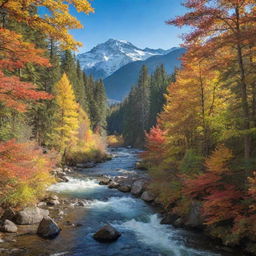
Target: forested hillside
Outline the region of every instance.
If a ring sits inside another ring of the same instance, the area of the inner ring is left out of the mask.
[[[111,134],[122,134],[124,138],[125,144],[137,147],[143,147],[144,143],[144,137],[145,131],[149,131],[151,127],[156,124],[157,115],[160,113],[165,102],[164,96],[167,86],[175,80],[175,75],[169,75],[166,73],[164,65],[159,65],[151,76],[149,73],[147,66],[142,66],[139,75],[137,83],[132,89],[128,97],[120,104],[115,105],[111,107],[110,112],[107,119],[108,123],[108,132]]]
[[[61,1],[23,1],[9,0],[0,2],[1,27],[0,32],[0,120],[0,177],[0,203],[8,205],[24,205],[35,201],[39,195],[43,196],[43,191],[54,179],[49,173],[55,165],[71,164],[96,158],[104,157],[105,143],[103,139],[106,123],[106,98],[103,83],[85,75],[75,57],[73,51],[81,44],[74,40],[68,32],[69,29],[80,28],[81,24],[68,11],[67,4]],[[72,3],[80,12],[89,13],[93,11],[88,1],[73,0]],[[52,16],[43,15],[38,12],[41,7],[51,11]]]
[[[144,65],[147,66],[148,72],[150,76],[158,66],[163,65],[167,74],[170,75],[174,72],[176,68],[179,68],[181,63],[180,58],[185,51],[185,48],[175,48],[170,50],[170,52],[162,55],[153,56],[143,61],[135,61],[123,66],[108,77],[104,79],[104,83],[106,87],[106,93],[108,98],[121,101],[125,99],[129,94],[132,88],[137,82],[140,70]]]

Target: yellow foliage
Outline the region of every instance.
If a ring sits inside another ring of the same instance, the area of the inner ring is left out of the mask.
[[[222,173],[229,171],[227,164],[233,157],[232,151],[223,145],[221,145],[217,147],[217,148],[212,154],[206,161],[206,166],[208,170],[212,172],[221,174]]]
[[[108,146],[115,147],[119,147],[124,145],[124,140],[122,135],[111,135],[107,137],[107,142]]]
[[[69,9],[70,5],[74,6],[78,12],[82,12],[88,14],[94,11],[89,1],[85,0],[73,0],[63,1],[49,0],[45,1],[31,0],[23,1],[25,0],[9,0],[7,1],[0,1],[2,9],[7,11],[10,18],[15,20],[29,24],[33,28],[39,30],[47,36],[56,40],[60,41],[62,47],[66,49],[75,49],[82,44],[78,42],[73,39],[73,38],[69,33],[69,29],[75,29],[84,27],[80,23],[75,17],[70,14]],[[36,13],[31,12],[31,7],[42,8],[46,10],[44,15],[39,15]]]
[[[64,154],[67,149],[73,145],[76,145],[77,141],[77,132],[79,125],[79,119],[78,106],[76,102],[74,92],[71,84],[70,83],[66,74],[63,74],[62,78],[55,84],[54,89],[56,108],[53,119],[53,129],[50,135],[51,143],[53,146],[63,154]]]
[[[82,162],[93,161],[98,161],[105,157],[105,152],[106,144],[104,140],[99,134],[95,133],[91,130],[91,127],[90,120],[86,112],[80,107],[79,108],[79,117],[78,115],[79,122],[79,126],[77,136],[77,143],[71,147],[70,146],[68,150],[66,153],[65,158],[68,163],[71,164]]]

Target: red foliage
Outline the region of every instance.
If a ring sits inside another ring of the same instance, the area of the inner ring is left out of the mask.
[[[240,203],[239,203],[242,198],[242,194],[241,191],[236,190],[236,188],[232,185],[226,185],[225,183],[225,185],[214,188],[212,188],[210,195],[206,196],[204,199],[203,210],[203,214],[206,218],[206,224],[210,225],[221,221],[232,219],[234,219],[241,214],[242,210],[242,207]]]
[[[162,159],[162,155],[163,155],[165,151],[163,147],[163,145],[165,140],[164,131],[158,126],[152,127],[149,133],[146,133],[146,146],[147,150],[141,154],[141,156],[146,162],[157,164]]]
[[[0,28],[0,69],[5,70],[14,71],[15,69],[24,67],[28,63],[32,63],[44,66],[50,66],[49,60],[42,55],[46,52],[41,49],[36,49],[32,43],[24,42],[21,35],[7,29]]]
[[[229,177],[231,174],[228,167],[228,163],[232,158],[232,154],[230,150],[225,147],[226,146],[220,145],[206,161],[207,171],[199,175],[192,179],[186,179],[184,183],[185,187],[184,190],[185,194],[193,198],[200,198],[203,203],[203,214],[206,219],[206,224],[213,224],[222,221],[227,220],[234,219],[241,214],[242,208],[240,201],[243,197],[243,193],[237,189],[233,184],[229,184]]]
[[[50,99],[53,97],[52,96],[45,92],[36,90],[36,86],[31,83],[19,81],[21,80],[18,77],[14,76],[9,77],[4,75],[4,74],[1,70],[0,73],[0,101],[6,106],[21,112],[24,112],[26,109],[26,104],[27,102],[33,100],[46,99]]]
[[[14,178],[20,180],[25,180],[30,177],[34,175],[38,171],[38,167],[35,163],[40,157],[44,158],[44,156],[41,149],[34,144],[30,142],[26,143],[16,143],[15,140],[9,140],[11,141],[4,142],[0,144],[0,170],[1,184],[4,180],[8,180]],[[53,163],[49,161],[46,166],[46,171],[50,171],[52,167]]]
[[[22,37],[14,32],[2,28],[0,31],[0,95],[0,101],[6,106],[22,112],[26,110],[26,102],[30,100],[49,99],[52,97],[48,93],[36,91],[36,86],[31,83],[26,82],[22,82],[18,77],[14,76],[9,76],[5,75],[4,71],[13,71],[19,68],[23,67],[28,63],[32,63],[45,66],[50,66],[49,61],[41,55],[45,52],[40,49],[36,49],[33,44],[22,41]]]

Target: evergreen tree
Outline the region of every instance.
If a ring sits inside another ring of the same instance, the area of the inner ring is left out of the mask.
[[[162,66],[157,67],[155,71],[151,76],[150,83],[150,111],[149,124],[148,128],[150,128],[157,124],[156,123],[158,114],[162,111],[165,101],[164,94],[166,93],[166,89],[169,83],[173,81],[175,75],[172,75],[170,78],[167,74],[165,70],[164,65],[160,65]]]

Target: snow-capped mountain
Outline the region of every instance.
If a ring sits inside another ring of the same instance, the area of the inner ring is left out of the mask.
[[[157,49],[151,49],[149,48],[141,49],[135,46],[131,43],[127,41],[121,40],[110,39],[104,43],[98,45],[88,52],[78,55],[77,57],[80,62],[82,69],[88,74],[92,74],[96,78],[105,78],[111,75],[117,70],[128,63],[140,60],[144,60],[155,55],[163,55],[169,53],[177,48],[173,48],[169,50]]]

